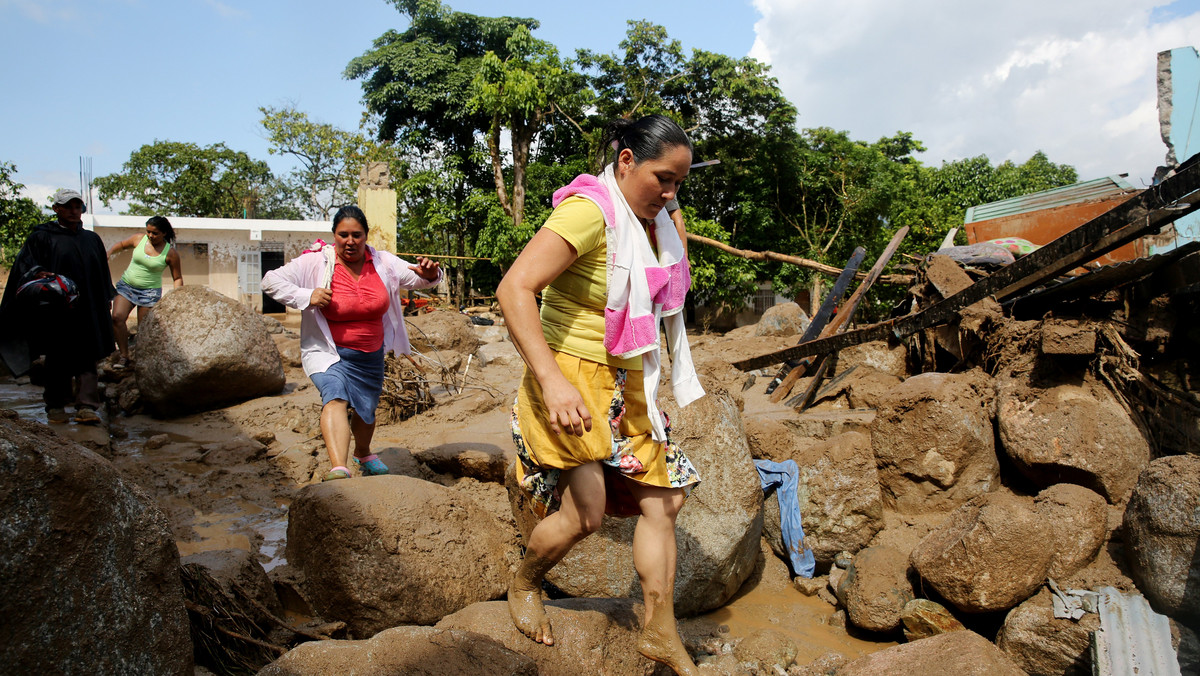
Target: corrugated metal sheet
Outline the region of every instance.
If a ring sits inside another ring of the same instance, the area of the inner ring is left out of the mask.
[[[1123,175],[1114,175],[1039,192],[968,208],[964,222],[966,224],[1072,204],[1106,198],[1137,190]]]
[[[1102,587],[1099,591],[1100,603],[1101,629],[1092,633],[1093,676],[1180,676],[1180,671],[1177,656],[1171,645],[1170,627],[1167,617],[1152,610],[1144,597],[1139,594],[1125,595],[1113,587]]]

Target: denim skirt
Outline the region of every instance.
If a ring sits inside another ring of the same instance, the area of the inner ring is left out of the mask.
[[[335,400],[343,400],[348,402],[360,419],[369,424],[374,423],[376,410],[382,391],[384,375],[384,347],[369,353],[347,348],[337,347],[339,361],[329,367],[325,372],[312,374],[310,378],[317,387],[321,395],[323,405]]]

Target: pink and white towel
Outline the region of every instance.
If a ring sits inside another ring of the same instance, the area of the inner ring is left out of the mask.
[[[645,230],[624,199],[609,165],[600,176],[582,175],[554,193],[553,203],[555,207],[568,197],[579,194],[600,206],[606,225],[607,262],[607,301],[605,311],[605,347],[610,354],[627,359],[641,354],[644,368],[644,387],[655,441],[666,441],[666,433],[656,402],[661,370],[659,320],[663,321],[672,358],[671,378],[673,391],[680,406],[684,406],[704,395],[692,362],[682,312],[686,295],[691,283],[690,271],[677,230],[664,209],[655,218],[653,229],[659,251],[656,255]]]

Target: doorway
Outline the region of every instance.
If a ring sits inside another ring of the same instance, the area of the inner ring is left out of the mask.
[[[264,250],[260,252],[261,258],[261,273],[265,275],[269,271],[276,269],[284,265],[284,254],[283,250],[275,251]],[[263,292],[262,295],[262,313],[265,314],[286,312],[286,307]]]

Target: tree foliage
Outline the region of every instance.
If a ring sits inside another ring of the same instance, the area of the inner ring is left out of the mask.
[[[14,176],[18,170],[15,164],[0,161],[0,265],[9,268],[34,226],[45,220],[42,211],[32,199],[20,196],[24,185],[15,181]]]
[[[108,207],[114,199],[129,201],[128,214],[146,216],[160,214],[203,217],[241,218],[298,218],[299,214],[285,185],[275,178],[264,161],[251,159],[246,153],[229,149],[222,142],[205,147],[189,142],[156,141],[135,150],[119,172],[93,179],[101,201]]]

